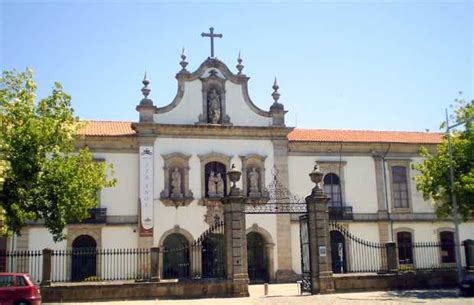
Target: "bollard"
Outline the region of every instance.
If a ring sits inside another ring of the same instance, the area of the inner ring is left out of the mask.
[[[267,296],[268,294],[268,283],[265,283],[264,286],[264,295]]]

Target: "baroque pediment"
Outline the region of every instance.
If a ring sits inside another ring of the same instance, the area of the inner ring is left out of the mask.
[[[146,81],[146,88],[147,98],[136,108],[140,113],[140,121],[161,124],[200,125],[245,126],[282,126],[281,120],[275,120],[275,115],[280,115],[271,109],[267,111],[260,108],[251,100],[248,90],[249,77],[242,73],[241,58],[238,67],[239,73],[233,73],[220,59],[208,57],[194,72],[186,70],[187,63],[182,65],[182,70],[175,75],[178,82],[178,90],[172,102],[167,105],[160,107],[155,106],[148,96],[150,90],[148,86],[150,82]]]

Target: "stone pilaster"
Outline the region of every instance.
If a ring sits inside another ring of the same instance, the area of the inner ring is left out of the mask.
[[[275,275],[275,282],[290,282],[295,281],[297,277],[296,273],[292,269],[291,234],[291,219],[289,214],[276,214],[277,234],[277,251],[278,269]],[[288,188],[289,181],[288,172],[288,141],[284,139],[282,140],[273,140],[274,158],[274,164],[278,171],[279,180],[284,187]]]
[[[245,205],[245,198],[241,195],[240,190],[232,189],[230,195],[222,200],[224,207],[224,229],[225,251],[225,259],[227,279],[232,282],[230,295],[236,297],[244,297],[249,296],[248,287],[248,281],[247,248],[246,238]]]
[[[331,251],[329,229],[329,215],[327,206],[329,199],[323,192],[319,185],[323,175],[316,165],[315,168],[310,174],[311,179],[316,185],[313,189],[311,195],[306,198],[308,217],[309,247],[310,245],[312,294],[323,293],[331,293],[335,292],[334,281],[332,270]]]
[[[387,242],[392,240],[389,230],[389,222],[385,221],[379,221],[378,223],[379,235],[379,239],[380,243],[387,243]]]
[[[378,210],[378,216],[379,220],[388,220],[388,213],[385,202],[385,190],[384,183],[383,156],[376,154],[373,155],[375,170],[376,186],[376,190]]]

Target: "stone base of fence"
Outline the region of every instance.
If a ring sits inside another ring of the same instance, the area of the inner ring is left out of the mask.
[[[456,271],[441,271],[430,271],[425,272],[421,271],[393,274],[375,275],[377,274],[343,274],[334,276],[335,288],[336,292],[372,291],[389,290],[425,289],[436,288],[447,288],[456,287],[458,282]]]
[[[180,298],[231,297],[241,297],[240,291],[248,291],[248,284],[227,280],[214,281],[210,280],[209,281],[183,282],[172,282],[170,281],[134,283],[136,282],[122,282],[70,283],[53,284],[50,286],[41,286],[42,301],[46,302],[99,301],[142,299],[169,298],[167,299]]]

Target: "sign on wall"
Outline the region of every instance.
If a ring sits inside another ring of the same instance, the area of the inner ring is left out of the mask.
[[[151,235],[153,231],[153,200],[154,196],[153,187],[153,146],[141,146],[139,151],[140,155],[140,219],[141,217],[140,235]]]

